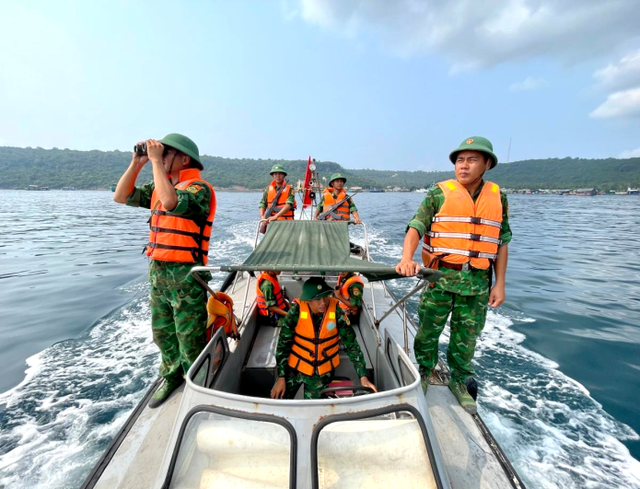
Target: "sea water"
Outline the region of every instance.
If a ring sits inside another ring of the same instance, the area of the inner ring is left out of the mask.
[[[507,281],[507,303],[490,313],[476,353],[475,364],[480,385],[479,411],[528,488],[583,487],[640,487],[640,374],[640,269],[637,246],[640,241],[640,198],[636,196],[571,197],[567,196],[509,195],[512,233]],[[0,340],[0,487],[78,487],[157,375],[159,356],[150,334],[146,256],[140,254],[146,241],[148,211],[114,204],[111,192],[67,191],[32,192],[0,191],[4,204],[0,209]],[[395,265],[401,254],[405,228],[424,196],[416,193],[359,194],[355,200],[367,225],[373,259]],[[252,249],[259,193],[219,193],[210,257],[212,264],[229,264],[242,260]],[[416,280],[402,279],[387,283],[398,295],[409,290]],[[418,299],[410,301],[410,311],[416,319]],[[215,274],[212,285],[219,286],[225,275]],[[443,352],[448,339],[446,329],[441,344]]]

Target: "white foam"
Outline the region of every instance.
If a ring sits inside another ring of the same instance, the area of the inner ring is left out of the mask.
[[[137,292],[138,298],[117,313],[97,324],[84,339],[61,342],[30,358],[25,380],[18,386],[0,396],[0,404],[6,404],[3,415],[6,420],[6,428],[0,434],[0,446],[14,447],[0,455],[0,487],[74,487],[78,486],[126,419],[128,414],[157,376],[158,351],[151,338],[147,292],[147,285],[142,282],[131,286],[132,291]]]
[[[525,336],[511,328],[514,321],[490,309],[485,328],[478,343],[474,362],[481,386],[479,408],[480,413],[527,487],[548,488],[618,487],[640,488],[640,462],[633,458],[621,440],[639,440],[640,436],[628,426],[616,420],[604,410],[600,404],[590,397],[587,389],[578,382],[562,373],[556,363],[521,346]],[[441,344],[448,344],[449,332],[447,327],[441,338]],[[519,317],[518,322],[533,322]]]

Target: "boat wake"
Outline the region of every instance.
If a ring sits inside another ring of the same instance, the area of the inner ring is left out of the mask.
[[[29,358],[26,377],[21,384],[0,396],[0,487],[77,487],[86,476],[156,377],[157,373],[158,352],[152,341],[149,325],[148,286],[144,281],[127,285],[127,291],[135,295],[136,299],[108,317],[101,320],[83,337],[58,343]]]
[[[153,341],[150,328],[149,287],[145,277],[123,286],[123,291],[133,297],[132,301],[91,326],[86,333],[77,339],[62,341],[27,359],[28,368],[24,380],[16,387],[0,395],[0,488],[46,487],[51,488],[79,487],[133,410],[158,376],[159,352]],[[217,262],[232,262],[238,249],[238,238],[230,236],[228,246],[220,246],[213,254]],[[213,287],[219,287],[226,274],[216,274],[211,282]],[[247,227],[239,224],[233,233],[241,236],[246,235]],[[240,243],[250,248],[251,243]]]
[[[474,364],[478,373],[480,414],[527,487],[532,488],[582,488],[587,487],[610,488],[640,488],[640,462],[632,457],[628,449],[620,440],[639,440],[640,436],[628,426],[614,419],[589,394],[586,388],[560,371],[556,363],[522,346],[525,336],[511,328],[516,323],[534,323],[534,319],[523,317],[512,317],[490,310],[484,330],[478,343]],[[372,252],[374,259],[391,264],[397,263],[403,247],[395,240],[389,240],[374,228],[369,228],[369,237],[377,246]],[[405,294],[416,284],[416,280],[397,280],[387,283],[398,298]],[[419,299],[417,295],[408,300],[408,306],[416,323]],[[444,358],[449,339],[448,326],[440,339],[441,355]],[[396,338],[402,344],[401,331]]]
[[[0,487],[78,487],[157,376],[158,350],[152,341],[149,324],[148,285],[144,279],[126,285],[125,291],[132,296],[132,301],[99,321],[79,338],[58,343],[29,358],[26,377],[20,385],[0,395]],[[475,359],[480,385],[480,413],[528,488],[640,487],[640,464],[619,440],[639,439],[638,434],[606,413],[583,386],[563,374],[555,363],[521,345],[526,336],[511,329],[515,323],[534,322],[527,318],[510,317],[491,311]],[[250,252],[256,223],[233,223],[220,234],[222,245],[215,248],[214,263],[231,263]],[[369,226],[369,239],[377,244],[372,253],[375,260],[390,264],[397,263],[402,247]],[[414,286],[416,280],[398,280],[388,284],[398,297]],[[409,300],[409,308],[416,320],[418,297]],[[448,340],[446,329],[441,341],[444,349]],[[216,287],[224,277],[216,276],[212,285]],[[361,244],[361,240],[356,226],[355,242]]]
[[[530,318],[509,318],[489,310],[488,319],[476,352],[476,362],[480,386],[480,414],[528,487],[545,488],[582,488],[586,487],[611,488],[640,488],[640,462],[631,456],[628,449],[619,440],[636,440],[640,438],[631,428],[610,416],[582,385],[561,372],[556,363],[522,346],[525,336],[511,329],[515,322],[534,323]]]

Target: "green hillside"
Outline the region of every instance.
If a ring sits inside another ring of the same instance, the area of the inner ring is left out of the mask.
[[[0,188],[23,188],[29,185],[47,186],[51,188],[74,187],[81,189],[108,188],[118,180],[130,161],[130,153],[118,151],[78,151],[67,149],[55,149],[0,147]],[[505,188],[553,189],[591,187],[601,190],[622,190],[628,187],[640,187],[640,158],[622,159],[605,159],[555,158],[542,160],[527,160],[500,165],[490,173],[490,178]],[[262,189],[269,183],[269,171],[273,164],[279,163],[285,166],[289,173],[288,179],[292,182],[302,179],[306,165],[305,160],[238,159],[203,156],[204,176],[218,188],[237,188]],[[453,177],[453,172],[445,172],[358,170],[348,170],[333,162],[316,162],[321,176],[329,177],[334,171],[340,171],[347,175],[349,186],[422,188],[428,187],[431,183]],[[151,167],[147,166],[140,175],[139,182],[151,180]]]

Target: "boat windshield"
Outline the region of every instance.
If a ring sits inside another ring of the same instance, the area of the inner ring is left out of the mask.
[[[171,481],[168,487],[184,489],[197,487],[206,488],[244,489],[253,487],[286,488],[294,487],[294,478],[295,434],[293,428],[287,421],[259,415],[242,416],[223,414],[219,411],[228,411],[203,406],[202,410],[193,414],[183,428],[177,445],[178,449],[173,455],[167,478]]]
[[[315,459],[316,465],[316,478],[313,486],[320,489],[329,488],[335,489],[356,487],[365,488],[391,487],[395,489],[422,488],[434,488],[439,487],[432,469],[430,452],[425,441],[425,432],[417,417],[410,410],[392,412],[364,419],[350,418],[335,416],[336,420],[319,424],[313,439],[317,440]]]

